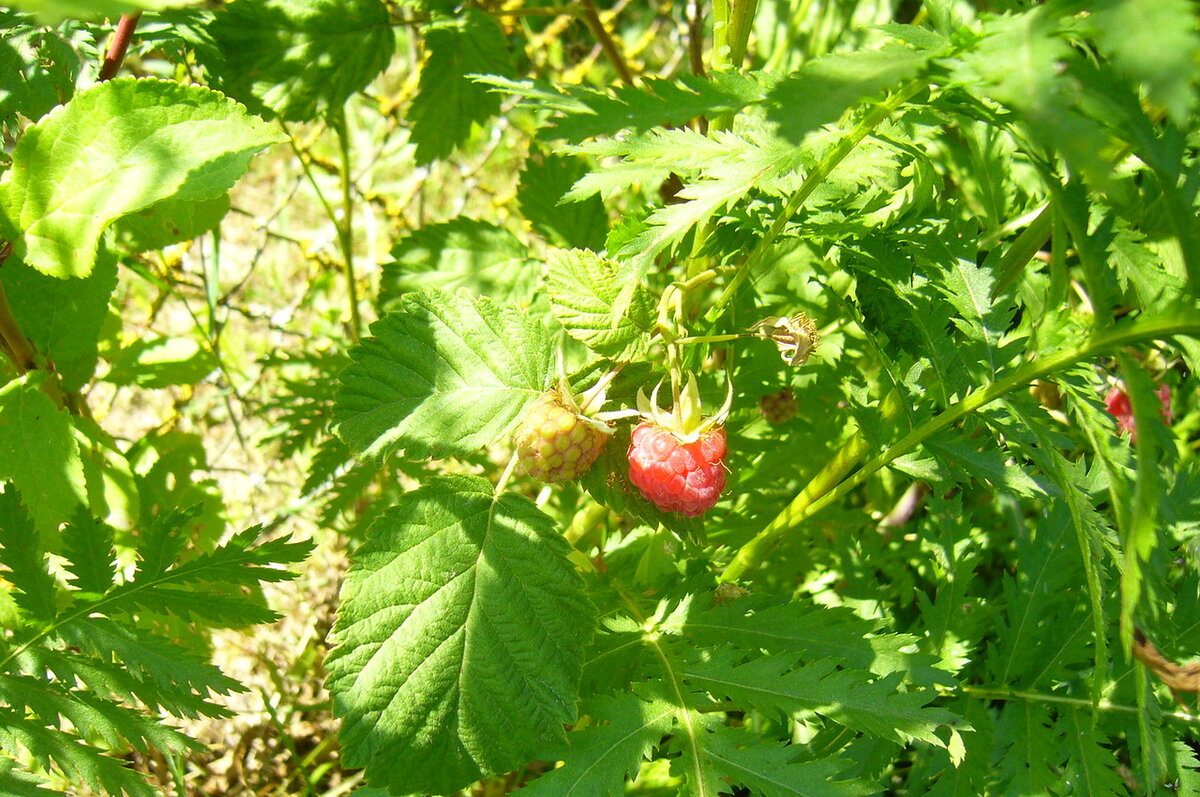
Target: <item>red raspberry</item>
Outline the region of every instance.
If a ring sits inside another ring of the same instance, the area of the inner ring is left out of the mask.
[[[642,494],[662,511],[677,512],[692,517],[704,514],[716,503],[725,485],[726,436],[723,428],[716,427],[699,435],[693,442],[682,442],[670,431],[655,423],[646,420],[634,430],[628,455],[630,480],[638,487]]]
[[[544,394],[536,400],[516,434],[515,439],[519,460],[525,472],[541,481],[550,483],[576,479],[588,470],[600,454],[609,435],[602,424],[575,412],[566,406],[557,392],[553,391]]]
[[[1118,431],[1122,434],[1129,433],[1131,442],[1136,443],[1137,436],[1131,400],[1125,391],[1119,386],[1115,386],[1110,389],[1105,398],[1106,409],[1116,419],[1118,426]],[[1166,423],[1171,424],[1173,417],[1170,388],[1165,384],[1160,384],[1156,392],[1161,402],[1161,415]]]
[[[781,392],[762,396],[759,400],[759,409],[764,418],[773,425],[783,424],[795,417],[798,410],[798,402],[790,389],[786,389]]]

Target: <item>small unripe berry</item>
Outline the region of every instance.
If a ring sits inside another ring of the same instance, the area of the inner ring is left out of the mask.
[[[610,435],[603,425],[566,407],[557,392],[551,391],[544,394],[535,401],[515,437],[519,461],[524,472],[544,482],[552,483],[576,479],[588,470],[598,457]]]
[[[798,402],[790,389],[785,389],[777,393],[762,396],[759,400],[759,409],[764,418],[770,423],[776,425],[785,423],[796,416],[798,409]]]

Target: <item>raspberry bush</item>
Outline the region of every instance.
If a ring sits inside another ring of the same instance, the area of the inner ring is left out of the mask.
[[[271,622],[258,584],[285,578],[309,547],[271,534],[301,515],[349,557],[331,630],[289,672],[329,690],[311,709],[339,728],[306,754],[288,737],[299,771],[254,793],[362,794],[695,795],[1096,795],[1200,793],[1194,656],[1200,655],[1200,428],[1196,372],[1200,359],[1200,32],[1189,0],[924,0],[495,3],[482,0],[232,0],[222,3],[22,0],[3,10],[0,193],[0,617],[0,791],[186,792],[207,760],[176,719],[227,717],[221,701],[243,687],[209,663],[206,628]],[[152,404],[163,389],[181,414],[208,387],[222,400],[196,415],[208,433],[229,416],[240,444],[305,468],[267,526],[228,534],[200,432],[108,429],[114,408]],[[250,381],[222,332],[232,318],[256,318],[287,343],[257,350],[261,376]],[[273,283],[270,307],[237,298],[268,244],[312,268]],[[147,336],[128,311],[157,313],[169,298],[184,301],[183,332]],[[250,247],[232,231],[248,225],[269,243]],[[281,698],[263,691],[277,735]],[[263,429],[247,441],[234,408]]]

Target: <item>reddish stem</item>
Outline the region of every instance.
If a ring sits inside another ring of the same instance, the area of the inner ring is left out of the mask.
[[[118,71],[125,57],[128,47],[141,16],[141,11],[123,15],[120,19],[105,56],[99,75],[99,81],[103,82],[112,79]]]

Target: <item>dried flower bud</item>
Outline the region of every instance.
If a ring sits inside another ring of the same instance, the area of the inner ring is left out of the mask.
[[[818,345],[820,337],[815,324],[805,313],[799,313],[788,317],[768,317],[754,324],[750,330],[757,335],[774,341],[784,362],[793,367],[803,365]]]

